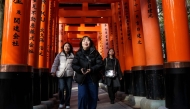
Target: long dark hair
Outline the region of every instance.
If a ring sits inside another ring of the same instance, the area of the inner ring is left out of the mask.
[[[112,48],[110,48],[107,53],[107,58],[109,58],[110,54],[109,56],[109,51],[112,50],[114,51],[113,58],[115,58],[115,50]]]
[[[88,38],[90,42],[90,47],[93,47],[94,45],[93,41],[92,40],[89,36],[83,36],[83,37],[80,42],[79,44],[80,48],[79,50],[83,49],[82,48],[82,41],[86,38]]]
[[[62,46],[61,48],[63,49],[63,52],[66,56],[66,53],[64,49],[64,47],[67,43],[70,47],[70,51],[68,52],[69,56],[72,52],[73,55],[73,49],[72,45],[68,42],[65,42]]]

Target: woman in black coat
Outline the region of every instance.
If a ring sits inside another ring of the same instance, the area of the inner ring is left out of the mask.
[[[99,73],[100,71],[103,67],[103,63],[102,58],[98,51],[96,50],[90,37],[86,36],[84,36],[81,41],[80,44],[80,48],[77,52],[73,60],[72,65],[73,70],[76,71],[75,77],[74,77],[76,82],[78,83],[78,109],[96,109],[97,105],[98,93],[98,87]]]
[[[110,100],[110,103],[113,104],[114,104],[115,97],[115,93],[116,93],[120,86],[120,81],[118,80],[122,80],[122,73],[121,71],[119,62],[117,58],[115,58],[115,54],[114,49],[110,48],[112,49],[109,49],[107,54],[107,58],[104,59],[105,73],[104,75],[105,79],[104,77],[104,82],[107,86],[109,96]],[[106,71],[108,71],[109,70],[114,70],[115,73],[116,71],[116,75],[113,77],[109,77],[107,76]]]

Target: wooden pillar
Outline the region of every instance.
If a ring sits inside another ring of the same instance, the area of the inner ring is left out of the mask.
[[[64,43],[68,41],[68,32],[64,31],[63,30],[64,35],[63,36],[63,43]],[[64,25],[64,27],[65,27],[65,26]]]
[[[55,0],[52,0],[51,2],[53,6],[52,11],[52,40],[51,44],[52,42],[51,51],[51,66],[53,63],[56,55],[55,52],[55,28],[54,30],[55,26]]]
[[[121,3],[123,5],[122,8],[123,11],[121,11],[122,17],[122,21],[124,22],[122,26],[123,32],[124,38],[123,36],[124,44],[124,51],[125,59],[124,57],[125,63],[124,79],[125,81],[125,93],[130,94],[132,94],[132,75],[133,59],[133,52],[132,47],[131,28],[130,23],[131,23],[130,19],[129,6],[129,0],[122,0]]]
[[[109,48],[114,48],[113,37],[114,37],[113,34],[113,29],[112,18],[110,16],[108,20],[110,21],[108,21],[109,29]]]
[[[186,0],[163,0],[162,3],[163,3],[164,21],[165,30],[166,44],[167,58],[167,62],[165,65],[165,72],[166,76],[165,79],[166,97],[165,99],[166,103],[166,107],[170,109],[189,109],[190,107],[190,79],[190,73],[189,75],[190,69],[190,41],[189,34],[188,21],[186,5]]]
[[[145,71],[144,66],[146,66],[146,59],[145,54],[144,41],[143,30],[142,26],[141,11],[140,4],[140,0],[129,0],[130,10],[130,18],[131,24],[132,40],[133,58],[133,65],[132,70],[134,82],[134,95],[137,96],[146,96],[145,83]]]
[[[152,0],[144,1],[146,0],[141,0],[141,9],[142,19],[144,38],[145,45],[146,61],[147,65],[145,69],[146,71],[146,84],[147,96],[145,96],[149,99],[160,100],[164,98],[164,84],[163,79],[164,81],[163,64],[162,50],[161,41],[161,37],[160,33],[157,9],[156,0]],[[157,78],[158,77],[160,78]],[[158,91],[155,91],[156,90]]]
[[[1,64],[0,79],[0,101],[4,101],[0,103],[0,107],[3,109],[12,108],[17,109],[15,108],[24,109],[31,109],[32,107],[32,100],[31,96],[32,94],[31,90],[32,82],[31,74],[32,70],[28,67],[27,63],[28,53],[28,43],[29,28],[28,30],[29,25],[29,21],[30,11],[27,9],[31,7],[30,6],[31,1],[30,0],[26,1],[19,1],[17,0],[13,1],[5,0],[4,23],[3,31],[2,50]],[[27,20],[28,22],[25,21]]]
[[[39,40],[40,26],[41,10],[41,4],[42,0],[34,1],[33,0],[31,1],[30,12],[30,18],[29,35],[29,42],[28,59],[28,65],[32,66],[34,70],[33,73],[33,81],[32,88],[33,96],[32,94],[33,100],[33,105],[37,105],[41,104],[40,87],[40,78],[41,78],[38,70],[38,65],[39,45]]]
[[[59,41],[57,42],[59,42],[58,46],[59,50],[58,52],[60,53],[61,52],[63,48],[61,48],[64,43],[63,44],[64,31],[64,24],[60,23],[59,26]]]
[[[101,33],[100,31],[101,37],[101,41],[100,39],[101,43],[102,47],[101,46],[102,50],[102,54],[101,54],[103,58],[106,58],[107,57],[107,53],[109,48],[109,40],[108,42],[109,37],[109,33],[108,30],[109,32],[108,28],[108,24],[106,23],[102,23],[100,24],[101,28]]]
[[[51,62],[51,57],[52,59],[51,54],[52,56],[51,52],[52,54],[51,48],[52,50],[52,35],[53,27],[52,29],[53,19],[53,5],[54,1],[53,0],[49,0],[49,4],[48,19],[48,27],[47,32],[48,30],[47,41],[47,68],[51,69],[52,63]]]
[[[53,65],[53,63],[55,58],[58,53],[58,36],[57,31],[58,33],[58,28],[57,27],[59,22],[57,21],[59,21],[58,14],[58,8],[59,10],[58,5],[58,0],[54,0],[54,5],[53,12],[52,16],[53,14],[53,28],[52,26],[53,29],[52,36],[53,34],[52,39],[52,61],[51,61]],[[55,82],[54,87],[54,93],[57,93],[58,91],[58,82],[57,78],[54,78],[54,84]]]
[[[102,57],[103,57],[103,48],[102,39],[103,35],[102,37],[102,31],[100,31],[102,30],[98,31],[97,36],[97,43],[98,47],[97,47],[99,52]],[[102,24],[97,24],[97,26],[100,26]]]
[[[116,14],[115,12],[116,16],[115,17],[117,26],[118,40],[119,58],[118,58],[119,60],[122,73],[124,74],[125,67],[124,54],[124,44],[123,35],[124,37],[123,33],[122,26],[124,22],[123,20],[122,22],[122,17],[123,15],[121,14],[123,10],[122,9],[123,5],[122,7],[121,2],[117,2],[116,4],[115,2],[115,6]],[[120,81],[121,87],[120,86],[120,91],[124,91],[124,79]]]
[[[55,22],[54,26],[54,30],[55,42],[55,54],[58,54],[58,48],[59,50],[58,46],[58,42],[59,36],[58,37],[59,25],[59,24],[58,10],[59,10],[58,0],[55,0],[54,3],[54,22],[55,20],[54,24]]]
[[[118,38],[117,25],[115,17],[116,15],[115,4],[113,3],[111,4],[112,14],[112,23],[113,33],[114,47],[115,52],[115,56],[119,59],[119,49],[118,42]]]
[[[39,61],[38,68],[41,70],[39,70],[41,74],[41,99],[42,101],[47,100],[48,100],[49,96],[48,94],[49,92],[48,87],[48,83],[49,69],[47,67],[47,41],[48,35],[47,37],[48,30],[47,32],[48,28],[48,16],[49,4],[49,0],[42,0],[41,9],[41,15],[40,30],[39,39],[40,37],[39,46]]]
[[[124,73],[125,67],[125,63],[123,59],[124,57],[124,46],[123,37],[123,33],[122,26],[124,22],[122,20],[122,16],[121,11],[123,11],[122,8],[123,6],[119,3],[121,2],[117,2],[116,4],[115,2],[116,15],[115,19],[116,19],[117,26],[117,30],[118,34],[117,33],[118,37],[118,41],[119,53],[119,60],[122,72],[123,73]]]
[[[47,41],[47,69],[48,67],[50,72],[52,66],[52,62],[51,61],[55,59],[53,58],[52,60],[52,38],[53,26],[52,28],[53,22],[53,12],[54,14],[53,10],[54,4],[54,0],[49,0],[49,4],[48,19],[48,33],[47,38],[48,36]],[[54,88],[56,81],[54,81],[54,77],[50,76],[49,77],[49,87],[48,85],[49,89],[49,98],[52,98],[54,93],[55,93]]]

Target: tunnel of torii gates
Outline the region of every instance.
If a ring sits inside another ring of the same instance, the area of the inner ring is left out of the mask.
[[[122,85],[120,91],[137,96],[142,96],[152,100],[165,100],[166,107],[170,109],[190,109],[190,61],[190,41],[189,37],[187,13],[185,0],[162,0],[165,32],[166,42],[167,62],[163,61],[162,45],[157,12],[156,0],[1,0],[0,23],[0,35],[2,39],[0,83],[0,109],[12,109],[16,107],[20,109],[32,109],[32,106],[40,104],[41,101],[47,100],[52,97],[54,93],[58,92],[56,78],[50,76],[50,69],[55,57],[61,50],[61,46],[66,42],[71,42],[75,52],[79,49],[80,38],[86,35],[92,38],[98,51],[105,58],[109,48],[114,48],[116,57],[119,59],[123,75]]]

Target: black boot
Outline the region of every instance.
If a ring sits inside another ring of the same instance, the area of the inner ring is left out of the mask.
[[[112,101],[109,103],[114,104],[114,100],[110,100]]]

